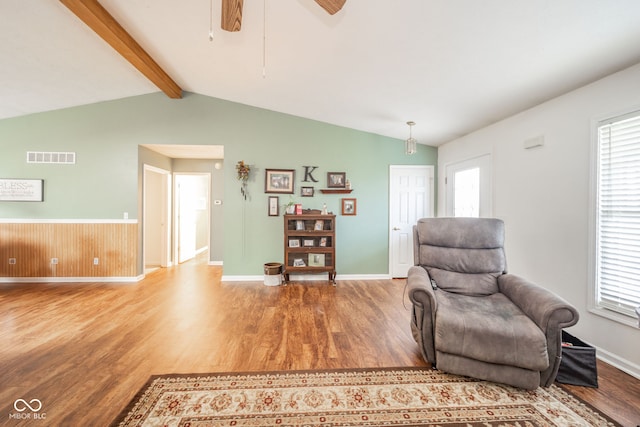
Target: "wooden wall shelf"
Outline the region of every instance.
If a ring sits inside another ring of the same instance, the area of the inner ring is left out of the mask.
[[[352,192],[354,190],[352,189],[320,189],[320,192],[324,194],[348,194]]]

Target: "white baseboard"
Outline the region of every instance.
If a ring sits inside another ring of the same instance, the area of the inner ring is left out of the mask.
[[[347,280],[386,280],[390,279],[390,275],[386,274],[359,274],[355,275],[336,275],[336,281]],[[229,282],[257,282],[255,281],[264,282],[264,275],[223,275],[221,280]],[[296,275],[294,274],[290,275],[290,280],[295,281],[315,281],[328,280],[328,273],[323,273],[321,274],[300,274]]]
[[[596,347],[596,352],[597,358],[609,364],[634,377],[640,380],[640,367],[636,364],[618,356],[600,348]]]
[[[141,281],[146,276],[142,275],[131,277],[0,277],[0,283],[91,283],[95,282],[100,283],[135,283]]]
[[[215,266],[223,266],[223,261],[208,261],[208,265]]]

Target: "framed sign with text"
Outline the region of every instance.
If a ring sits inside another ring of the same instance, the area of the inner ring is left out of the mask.
[[[0,201],[43,201],[43,186],[44,180],[40,179],[0,179]]]

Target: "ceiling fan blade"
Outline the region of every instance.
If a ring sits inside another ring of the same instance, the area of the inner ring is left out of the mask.
[[[330,14],[333,15],[339,11],[340,11],[344,4],[345,4],[346,0],[315,0],[317,4],[318,4]]]
[[[221,27],[224,30],[231,32],[236,32],[241,30],[242,16],[243,0],[222,0]]]

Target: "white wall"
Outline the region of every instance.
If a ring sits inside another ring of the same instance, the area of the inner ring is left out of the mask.
[[[493,215],[505,221],[508,268],[510,272],[523,276],[552,290],[573,304],[580,312],[580,322],[568,331],[596,347],[598,356],[640,378],[640,329],[604,318],[588,311],[589,259],[590,176],[592,125],[593,121],[633,108],[640,108],[640,64],[627,69],[441,146],[438,151],[438,198],[439,216],[444,215],[446,193],[444,176],[446,165],[485,153],[492,154],[493,186]],[[544,147],[527,150],[523,148],[523,141],[538,136],[544,136]]]

